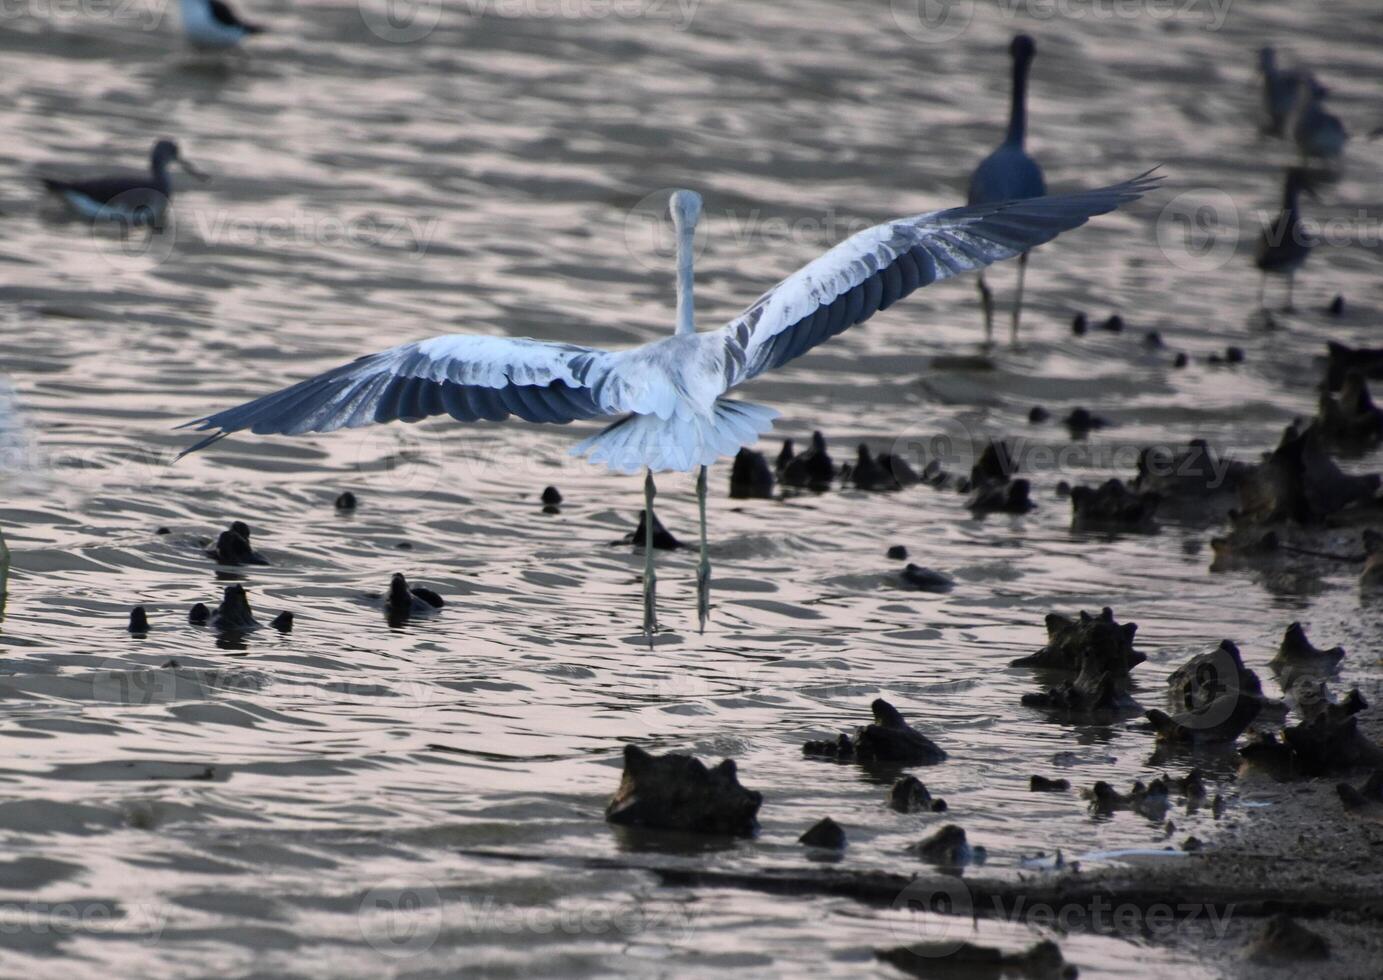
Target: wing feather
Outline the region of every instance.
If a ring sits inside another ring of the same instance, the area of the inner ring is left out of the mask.
[[[627,402],[629,385],[617,377],[618,355],[593,348],[520,339],[450,335],[412,343],[370,355],[242,405],[198,419],[181,427],[212,433],[182,453],[193,452],[235,431],[248,430],[258,434],[302,434],[401,420],[411,422],[444,413],[460,421],[500,421],[512,415],[533,422],[562,424],[578,419],[597,418],[634,410]]]
[[[1017,256],[1101,214],[1105,214],[1153,189],[1161,179],[1148,172],[1128,181],[1094,190],[959,207],[892,221],[857,233],[779,283],[731,322],[713,333],[724,349],[726,380],[731,387],[788,361],[893,304],[919,288]]]

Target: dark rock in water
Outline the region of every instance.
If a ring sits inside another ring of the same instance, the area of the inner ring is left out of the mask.
[[[986,858],[985,848],[970,846],[963,828],[952,824],[944,826],[928,837],[919,842],[908,847],[908,851],[929,862],[943,868],[960,868],[970,864],[982,864]]]
[[[936,488],[942,488],[952,481],[951,475],[945,471],[938,459],[928,461],[919,477],[920,482]]]
[[[228,529],[220,534],[215,545],[206,552],[207,556],[224,565],[267,565],[271,563],[252,548],[250,541],[250,528],[244,522],[234,521]]]
[[[923,482],[923,477],[916,472],[903,455],[895,453],[881,453],[877,458],[878,465],[888,476],[892,483],[889,489],[901,489],[916,485]]]
[[[868,765],[936,765],[948,758],[944,751],[924,735],[908,725],[896,708],[882,699],[876,699],[871,706],[875,721],[870,725],[858,728],[854,737],[842,733],[836,741],[809,741],[803,747],[804,755],[830,758],[844,762],[852,761]]]
[[[902,545],[894,545],[889,547],[886,553],[886,557],[892,560],[906,560],[908,556],[908,552],[906,547]]]
[[[1077,674],[1087,670],[1099,669],[1117,676],[1127,675],[1132,669],[1146,660],[1144,655],[1132,647],[1137,627],[1134,623],[1118,624],[1111,609],[1106,606],[1097,617],[1082,611],[1075,620],[1054,612],[1045,617],[1049,643],[1035,654],[1012,661],[1011,666],[1062,670]]]
[[[916,776],[903,776],[892,786],[889,796],[889,806],[896,811],[905,813],[918,812],[946,812],[947,806],[945,799],[932,797],[927,787]]]
[[[1185,798],[1188,810],[1194,809],[1204,802],[1208,795],[1204,780],[1204,776],[1200,769],[1193,768],[1183,777],[1169,779],[1169,785],[1171,789]]]
[[[1124,327],[1124,322],[1121,316],[1117,314],[1113,314],[1100,324],[1100,329],[1109,332],[1119,333],[1123,331]]]
[[[862,490],[896,489],[891,476],[875,461],[867,445],[862,443],[857,446],[856,460],[842,468],[842,479]]]
[[[198,602],[190,609],[188,618],[191,625],[203,625],[207,624],[210,618],[210,611],[205,604]]]
[[[1063,778],[1053,779],[1034,774],[1030,778],[1030,792],[1064,792],[1069,791],[1071,783]]]
[[[843,850],[847,845],[846,835],[841,827],[828,816],[819,821],[799,837],[799,843],[807,846],[832,850]]]
[[[171,534],[171,529],[165,526],[161,526],[154,532],[158,535],[166,535]]]
[[[1019,470],[1012,448],[1005,442],[991,440],[971,468],[970,481],[971,487],[978,487],[988,483],[1005,482],[1011,479]]]
[[[1180,712],[1171,716],[1156,709],[1149,710],[1145,715],[1155,731],[1159,741],[1180,744],[1201,744],[1230,743],[1237,739],[1255,719],[1261,709],[1259,700],[1241,697],[1236,694],[1225,694],[1194,710]]]
[[[1260,680],[1255,672],[1245,666],[1237,644],[1223,639],[1215,650],[1197,655],[1173,672],[1168,678],[1170,702],[1177,711],[1193,711],[1206,707],[1222,696],[1231,695],[1258,701],[1260,712],[1264,710],[1285,716],[1285,705],[1265,697]]]
[[[1353,716],[1339,718],[1321,714],[1314,718],[1283,730],[1283,738],[1287,747],[1291,750],[1296,771],[1308,777],[1378,768],[1383,768],[1383,750],[1358,730],[1357,718]]]
[[[1289,668],[1298,673],[1305,672],[1328,674],[1335,672],[1347,653],[1340,645],[1329,649],[1316,648],[1309,640],[1300,622],[1293,622],[1288,626],[1277,652],[1268,665],[1275,673],[1282,674]]]
[[[1289,426],[1277,448],[1240,485],[1240,510],[1235,518],[1235,527],[1285,522],[1307,525],[1320,525],[1347,508],[1373,504],[1380,485],[1380,476],[1375,474],[1357,476],[1345,474],[1324,450],[1317,426],[1313,425],[1300,430]]]
[[[1225,362],[1229,364],[1236,364],[1245,362],[1245,352],[1239,347],[1231,345],[1227,347],[1224,356]]]
[[[1245,949],[1244,954],[1248,960],[1258,963],[1284,963],[1325,960],[1330,958],[1329,945],[1324,938],[1296,922],[1285,914],[1277,914],[1266,923],[1258,937]]]
[[[747,448],[741,448],[735,457],[731,468],[729,494],[734,499],[756,499],[772,498],[775,486],[775,478],[765,455]]]
[[[294,617],[292,613],[288,611],[281,612],[272,620],[270,625],[275,629],[283,633],[291,632],[293,628]]]
[[[1094,814],[1107,816],[1119,811],[1133,811],[1159,824],[1164,820],[1171,805],[1169,784],[1160,776],[1148,784],[1136,780],[1129,794],[1121,794],[1107,782],[1101,781],[1095,783],[1090,789],[1082,791],[1082,797],[1089,801],[1089,809]]]
[[[830,489],[835,476],[836,469],[827,451],[824,436],[819,430],[813,433],[811,446],[801,454],[792,457],[783,464],[780,479],[787,486],[823,491]]]
[[[353,511],[358,507],[358,502],[354,493],[348,490],[341,493],[335,500],[334,505],[336,510],[341,511]]]
[[[1162,497],[1154,491],[1134,492],[1129,490],[1121,480],[1112,477],[1097,488],[1078,486],[1071,489],[1073,517],[1072,527],[1077,530],[1107,530],[1150,531],[1156,529],[1155,514]]]
[[[626,745],[624,752],[624,771],[620,786],[606,809],[606,821],[619,825],[727,836],[752,836],[757,830],[757,813],[762,801],[762,794],[744,788],[738,780],[735,763],[727,758],[714,768],[707,768],[698,758],[683,754],[653,755],[633,745]]]
[[[1192,439],[1184,449],[1177,450],[1164,446],[1147,447],[1140,452],[1137,465],[1137,474],[1131,486],[1136,492],[1156,492],[1162,500],[1181,505],[1199,505],[1216,496],[1228,497],[1238,492],[1240,485],[1255,470],[1250,464],[1223,459],[1202,439]]]
[[[1374,403],[1363,375],[1355,370],[1346,375],[1337,397],[1325,392],[1321,395],[1316,423],[1321,437],[1326,445],[1347,452],[1361,452],[1383,441],[1383,412]]]
[[[385,611],[391,625],[396,625],[414,616],[428,615],[443,607],[445,603],[435,591],[422,587],[411,587],[402,573],[394,573],[385,600]]]
[[[1165,344],[1159,331],[1153,330],[1145,333],[1143,340],[1144,346],[1153,349],[1159,349],[1164,348]]]
[[[976,945],[968,942],[915,942],[905,946],[875,951],[876,958],[911,976],[965,980],[998,980],[1002,977],[1026,977],[1032,980],[1072,980],[1079,974],[1076,967],[1065,962],[1057,944],[1050,940],[1043,940],[1024,952],[1007,954],[998,949]]]
[[[1180,352],[1175,355],[1173,362],[1173,367],[1177,369],[1184,368],[1189,365],[1189,356],[1184,352]]]
[[[1012,450],[1007,443],[991,440],[972,468],[969,481],[970,493],[967,507],[976,514],[999,512],[1020,514],[1030,511],[1035,505],[1030,498],[1030,483],[1025,479],[1014,479],[1013,475],[1017,472],[1017,463]]]
[[[1028,421],[1033,424],[1038,424],[1046,422],[1050,419],[1050,412],[1042,406],[1038,405],[1033,407],[1030,411],[1028,417]]]
[[[259,623],[253,616],[245,589],[238,584],[225,587],[221,604],[210,614],[209,623],[213,628],[229,632],[247,631],[259,628]]]
[[[1328,724],[1336,724],[1368,707],[1367,702],[1357,688],[1352,689],[1346,697],[1338,702],[1333,701],[1319,674],[1310,674],[1298,678],[1290,685],[1284,682],[1284,688],[1292,691],[1296,696],[1296,707],[1303,720],[1310,722],[1320,717],[1325,718]]]
[[[164,668],[169,669],[176,669],[181,667],[180,663],[175,659],[170,659],[160,666]]]
[[[1337,294],[1327,307],[1326,312],[1333,316],[1339,316],[1343,315],[1345,308],[1345,303],[1343,295]]]
[[[1335,342],[1328,342],[1327,347],[1328,361],[1325,388],[1330,391],[1339,390],[1349,372],[1358,372],[1370,379],[1383,379],[1383,348],[1351,348]]]
[[[1200,839],[1194,836],[1189,836],[1181,843],[1181,850],[1188,853],[1196,853],[1204,850],[1204,844]]]
[[[774,469],[776,475],[781,479],[784,470],[794,457],[794,447],[793,442],[789,439],[785,439],[778,455],[775,460]]]
[[[1346,811],[1363,818],[1383,821],[1383,769],[1373,771],[1363,785],[1357,788],[1348,783],[1337,784],[1337,792]]]
[[[1055,495],[1059,498],[1069,498],[1072,491],[1072,486],[1067,480],[1059,480],[1054,489]]]
[[[900,579],[903,585],[923,591],[934,592],[948,592],[954,587],[955,581],[951,576],[939,571],[909,563],[900,575]]]
[[[127,630],[133,634],[146,634],[149,630],[149,623],[145,608],[141,605],[135,607],[131,610]]]
[[[1025,514],[1037,506],[1030,498],[1030,482],[1025,479],[1016,479],[1003,484],[992,484],[977,488],[972,493],[967,503],[968,508],[976,514],[998,513]]]
[[[540,499],[543,505],[551,507],[556,507],[561,505],[563,501],[563,497],[559,490],[554,486],[546,486],[542,492]]]
[[[1088,660],[1085,668],[1073,682],[1064,682],[1040,692],[1022,695],[1021,702],[1024,706],[1036,708],[1058,714],[1064,722],[1106,723],[1121,715],[1135,714],[1143,710],[1128,692],[1128,675],[1117,675],[1101,670]]]
[[[654,521],[653,545],[656,550],[675,550],[683,547],[682,543],[677,539],[665,528],[655,512]],[[625,537],[624,543],[628,543],[636,547],[643,547],[645,543],[645,535],[646,511],[640,510],[637,528]]]
[[[1073,319],[1072,324],[1072,333],[1076,336],[1084,336],[1088,331],[1088,319],[1085,313],[1077,313]]]
[[[1238,751],[1241,775],[1253,770],[1265,773],[1278,780],[1283,781],[1296,778],[1300,775],[1298,761],[1291,748],[1277,738],[1276,732],[1254,734]]]
[[[1073,439],[1084,439],[1091,431],[1107,427],[1110,422],[1100,417],[1095,415],[1083,407],[1077,407],[1068,414],[1063,421]]]

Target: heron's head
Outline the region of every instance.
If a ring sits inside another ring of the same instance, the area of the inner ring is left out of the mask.
[[[1025,64],[1031,61],[1035,54],[1035,43],[1030,35],[1021,34],[1014,37],[1010,47],[1010,52],[1013,58],[1017,62]]]
[[[680,189],[671,193],[669,201],[669,210],[674,226],[679,233],[695,228],[702,211],[702,200],[699,194],[690,190]]]

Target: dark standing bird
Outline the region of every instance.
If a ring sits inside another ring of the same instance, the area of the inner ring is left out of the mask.
[[[1263,105],[1267,120],[1266,131],[1275,136],[1285,136],[1285,127],[1297,102],[1299,88],[1304,80],[1311,86],[1312,90],[1323,96],[1325,91],[1308,72],[1298,69],[1278,69],[1275,49],[1266,45],[1259,52],[1260,71],[1263,77]]]
[[[1260,283],[1259,307],[1265,309],[1265,291],[1268,274],[1286,275],[1288,283],[1286,310],[1292,310],[1293,281],[1295,273],[1307,260],[1313,245],[1301,223],[1298,201],[1302,190],[1309,190],[1303,171],[1298,168],[1289,168],[1286,173],[1282,209],[1272,223],[1263,229],[1256,247],[1255,264],[1264,273]]]
[[[91,219],[112,220],[141,225],[159,225],[171,200],[173,189],[167,168],[176,161],[191,175],[203,180],[208,178],[180,156],[179,148],[173,141],[164,139],[157,142],[151,151],[150,174],[124,174],[74,181],[41,178],[46,189],[61,198],[78,214]]]
[[[1325,109],[1323,103],[1323,91],[1309,76],[1298,80],[1298,91],[1292,129],[1292,135],[1304,164],[1312,158],[1333,162],[1339,159],[1343,152],[1348,135],[1340,119]]]
[[[237,46],[245,37],[263,32],[264,28],[256,24],[242,21],[224,0],[181,0],[181,14],[185,35],[193,46],[205,49],[225,49]]]
[[[1010,45],[1013,66],[1010,119],[1005,139],[998,148],[981,162],[971,176],[967,203],[974,205],[1040,197],[1046,194],[1044,177],[1040,167],[1024,150],[1026,123],[1026,94],[1029,69],[1035,53],[1035,45],[1031,37],[1018,34]],[[1011,339],[1016,341],[1020,322],[1023,288],[1028,252],[1019,255],[1017,290],[1011,325]],[[986,342],[992,341],[993,321],[993,297],[982,271],[978,278],[978,286],[985,320]]]

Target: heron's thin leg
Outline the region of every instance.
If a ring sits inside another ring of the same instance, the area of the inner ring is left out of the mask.
[[[2,531],[0,531],[0,617],[3,617],[4,610],[7,596],[8,576],[10,568],[11,554]]]
[[[645,500],[644,522],[645,538],[644,542],[645,556],[643,583],[643,632],[648,638],[651,649],[653,637],[657,627],[656,616],[656,576],[654,568],[654,530],[655,524],[653,503],[656,492],[651,469],[646,471],[644,492]]]
[[[1016,298],[1012,316],[1011,333],[1011,343],[1017,344],[1022,307],[1025,273],[1029,256],[1029,252],[1023,252],[1019,258],[1018,265]]]
[[[982,272],[977,280],[985,326],[985,340],[986,344],[992,343],[993,317],[993,295],[986,283]]]
[[[707,486],[707,467],[703,464],[699,470],[697,480],[697,490],[700,526],[700,558],[697,571],[697,608],[700,632],[704,633],[705,626],[709,616],[710,575],[711,569],[708,555],[706,502]]]

